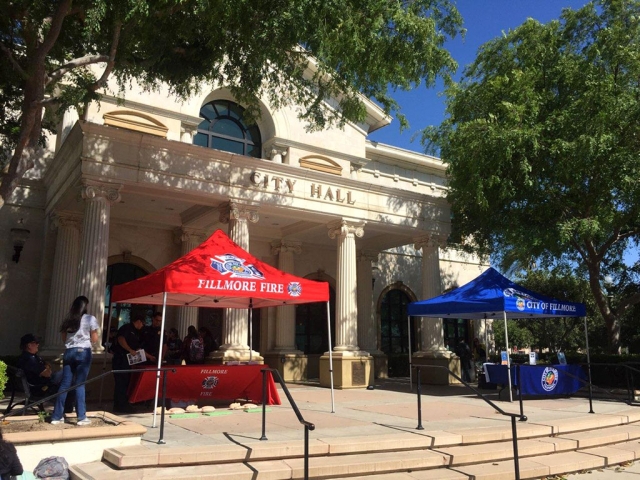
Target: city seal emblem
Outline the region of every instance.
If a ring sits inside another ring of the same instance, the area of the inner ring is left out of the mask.
[[[202,382],[202,387],[205,389],[212,389],[217,386],[219,380],[218,377],[214,376],[211,376],[204,378]]]
[[[559,376],[558,370],[552,367],[546,367],[542,373],[541,382],[542,388],[547,392],[552,392],[556,387],[558,382]]]
[[[297,297],[301,295],[302,291],[302,287],[300,283],[298,282],[292,282],[288,284],[287,289],[289,295],[293,297]]]

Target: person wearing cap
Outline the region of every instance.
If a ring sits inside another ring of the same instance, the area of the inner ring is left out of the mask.
[[[31,387],[33,394],[38,397],[42,397],[56,393],[62,378],[62,371],[53,372],[50,364],[42,359],[38,354],[40,339],[31,333],[22,336],[20,342],[20,347],[22,351],[17,363],[18,368],[22,369],[25,373],[26,378]]]
[[[124,324],[118,331],[113,347],[112,370],[131,370],[128,360],[127,355],[136,353],[142,346],[144,321],[143,317],[139,315],[133,318],[130,323]],[[131,413],[132,408],[128,400],[128,390],[130,379],[130,373],[118,373],[114,375],[114,402],[113,407],[114,413]]]

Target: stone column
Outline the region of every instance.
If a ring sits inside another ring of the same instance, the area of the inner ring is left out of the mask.
[[[415,240],[415,249],[422,249],[422,263],[421,267],[422,279],[422,299],[427,299],[439,296],[442,292],[439,259],[439,247],[442,240],[440,237],[434,234],[428,234]],[[443,326],[442,318],[421,318],[421,346],[420,350],[424,352],[441,353],[447,351],[444,345]]]
[[[279,353],[303,353],[296,349],[295,338],[295,305],[288,305],[276,307],[276,324],[275,351]],[[299,243],[282,240],[281,241],[273,242],[271,251],[273,255],[278,255],[278,266],[279,270],[289,273],[294,273],[294,254],[301,254],[301,247]]]
[[[447,351],[444,345],[443,322],[441,318],[432,318],[420,317],[420,350],[413,354],[413,363],[428,365],[442,365],[459,374],[459,361],[451,352]],[[422,263],[421,267],[422,277],[422,299],[428,299],[440,295],[442,290],[439,260],[439,247],[445,240],[442,236],[434,232],[414,239],[416,251],[422,249]],[[456,379],[443,370],[426,368],[422,369],[421,378],[423,382],[433,384],[444,384],[457,383]]]
[[[175,230],[175,236],[181,245],[181,256],[185,255],[198,246],[205,238],[204,233],[198,230],[183,227]],[[199,309],[195,307],[178,307],[177,327],[180,338],[183,338],[187,335],[188,327],[192,325],[197,328],[198,316]]]
[[[335,336],[336,340],[335,351],[350,351],[355,352],[359,350],[357,328],[358,311],[357,298],[356,254],[355,237],[362,237],[364,233],[364,222],[344,219],[329,225],[329,237],[337,240],[338,256],[337,260],[336,303],[336,329]]]
[[[83,221],[83,230],[78,271],[76,294],[85,296],[89,299],[88,312],[96,317],[101,326],[104,316],[105,292],[108,252],[110,212],[111,204],[120,201],[120,191],[123,185],[103,184],[86,182],[82,189],[82,197],[85,201],[85,207]],[[102,351],[103,347],[99,345],[95,350]]]
[[[358,344],[361,349],[373,354],[382,354],[377,345],[377,326],[373,308],[372,262],[378,261],[378,253],[376,252],[362,250],[358,252],[357,261],[357,288],[358,338]]]
[[[80,232],[81,218],[70,214],[57,212],[52,217],[52,229],[57,229],[57,234],[48,311],[44,342],[44,348],[40,350],[40,355],[59,355],[64,349],[59,330],[64,319],[67,314],[72,303],[76,296],[76,286],[80,245]]]
[[[337,239],[337,260],[335,338],[334,356],[334,380],[336,388],[365,387],[373,383],[373,359],[368,352],[360,350],[358,346],[358,317],[356,252],[355,237],[362,237],[364,233],[364,222],[357,220],[344,218],[335,222],[328,224],[330,238]],[[320,358],[320,384],[327,387],[330,382],[328,360],[328,351]]]
[[[222,355],[224,360],[248,360],[250,356],[250,349],[248,343],[248,309],[225,309],[223,321],[222,343],[218,355]],[[220,222],[229,224],[229,237],[245,251],[249,251],[249,235],[248,222],[256,223],[259,218],[256,207],[232,201],[220,208]],[[252,353],[251,358],[258,361],[263,359]]]

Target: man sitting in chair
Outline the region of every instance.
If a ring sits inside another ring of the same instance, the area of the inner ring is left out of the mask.
[[[33,396],[42,397],[56,393],[62,378],[62,371],[53,372],[50,363],[45,361],[38,355],[39,345],[39,338],[32,334],[27,334],[21,337],[20,346],[22,352],[18,360],[17,366],[24,371],[27,381],[31,387]]]

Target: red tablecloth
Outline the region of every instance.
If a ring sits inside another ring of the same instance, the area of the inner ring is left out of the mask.
[[[167,372],[167,397],[173,400],[186,399],[215,399],[226,400],[247,399],[257,404],[262,404],[262,373],[263,365],[192,365],[188,366],[175,366],[177,373]],[[155,398],[156,372],[133,373],[129,390],[129,401],[134,403]],[[280,405],[281,401],[271,373],[267,371],[266,403],[270,405]],[[162,391],[162,376],[161,378],[159,396]]]

